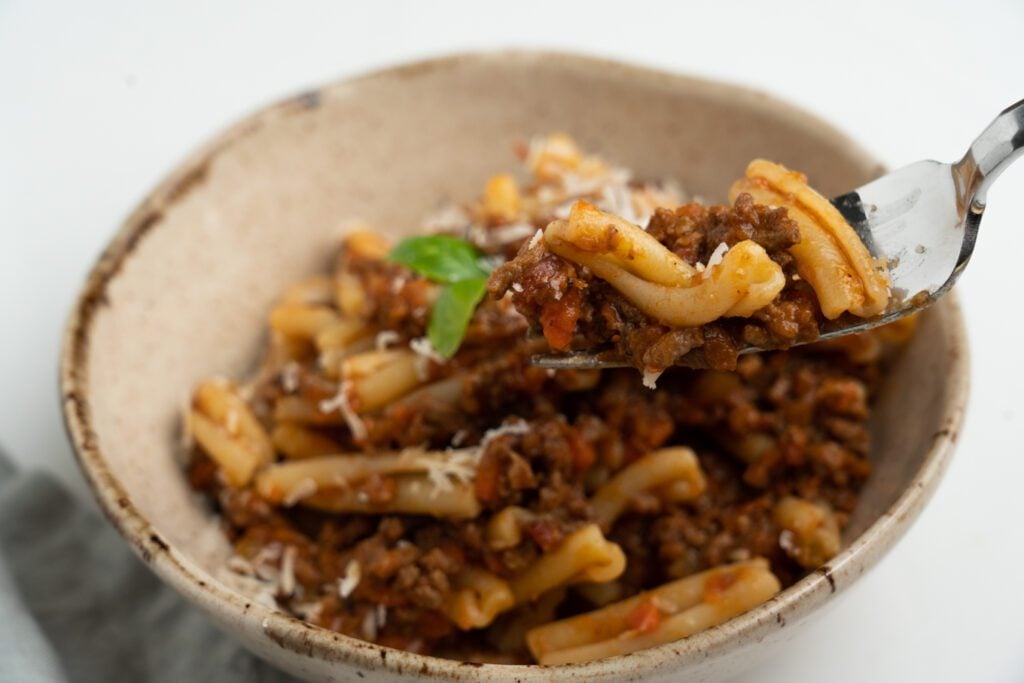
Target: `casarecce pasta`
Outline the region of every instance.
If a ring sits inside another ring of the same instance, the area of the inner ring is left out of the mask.
[[[221,517],[233,552],[222,577],[317,626],[392,647],[462,659],[555,665],[623,654],[687,637],[751,609],[840,552],[845,525],[869,468],[867,423],[875,378],[892,350],[910,340],[912,323],[805,349],[737,358],[734,344],[803,342],[828,316],[877,314],[888,300],[883,271],[798,176],[766,162],[755,162],[734,189],[732,206],[689,204],[674,183],[642,181],[559,134],[535,139],[520,150],[528,175],[500,173],[485,181],[478,201],[442,208],[409,240],[391,240],[361,222],[342,240],[331,270],[288,286],[268,308],[266,353],[250,381],[199,380],[182,422],[192,441],[187,475]],[[634,364],[656,375],[688,351],[700,349],[712,370],[669,369],[651,390],[635,370],[548,371],[530,365],[531,355],[607,336],[632,353]]]
[[[610,284],[643,313],[660,322],[675,327],[695,327],[724,317],[735,316],[747,317],[774,300],[785,285],[785,279],[781,269],[758,244],[750,240],[744,240],[725,252],[720,263],[711,265],[701,273],[690,267],[641,228],[603,212],[584,202],[579,202],[573,206],[567,221],[554,221],[545,230],[544,241],[551,252],[586,268]]]

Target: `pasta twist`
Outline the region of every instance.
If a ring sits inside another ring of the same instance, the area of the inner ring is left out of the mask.
[[[699,326],[727,316],[747,317],[772,302],[786,285],[781,267],[770,258],[761,246],[750,240],[742,241],[728,250],[720,263],[700,274],[639,227],[580,201],[575,204],[567,221],[557,220],[548,225],[543,236],[548,249],[561,257],[589,268],[595,275],[609,283],[647,316],[674,327]]]
[[[786,208],[789,216],[799,227],[801,241],[789,250],[795,258],[800,275],[810,283],[816,294],[823,314],[829,319],[834,319],[846,311],[861,317],[871,317],[884,312],[889,302],[888,280],[854,230],[832,204],[808,185],[805,176],[774,163],[758,159],[748,165],[745,178],[735,181],[728,196],[733,203],[740,193],[749,193],[757,203]]]

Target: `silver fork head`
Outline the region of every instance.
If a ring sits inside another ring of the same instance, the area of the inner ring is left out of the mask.
[[[967,264],[974,248],[988,190],[997,176],[1024,152],[1024,99],[1004,110],[975,140],[963,158],[952,164],[924,160],[897,170],[832,200],[873,255],[887,263],[894,300],[886,313],[871,319],[851,318],[826,326],[820,340],[868,330],[908,315],[928,305],[951,288]],[[608,353],[573,352],[535,356],[531,361],[534,365],[556,369],[579,368],[610,368],[628,365],[624,360]],[[761,350],[747,346],[740,353]],[[681,363],[693,366],[684,357]]]
[[[1024,152],[1024,99],[1005,109],[978,137],[962,159],[952,164],[929,161],[921,161],[888,174],[832,201],[852,226],[873,255],[886,260],[894,298],[887,313],[875,318],[829,328],[822,336],[828,338],[866,330],[905,316],[930,304],[953,286],[967,264],[974,249],[988,189],[999,174]]]

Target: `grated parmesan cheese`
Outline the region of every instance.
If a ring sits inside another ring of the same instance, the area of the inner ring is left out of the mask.
[[[443,363],[447,360],[437,352],[427,337],[421,337],[410,340],[409,348],[417,354],[438,363]]]
[[[657,381],[663,373],[664,370],[653,371],[645,369],[643,373],[643,379],[642,381],[644,386],[650,389],[655,389]]]
[[[278,585],[281,594],[285,596],[291,596],[295,590],[295,573],[294,573],[297,550],[294,546],[288,546],[285,550],[283,555]]]
[[[711,274],[712,269],[721,263],[729,249],[728,245],[722,241],[715,249],[710,256],[704,270],[702,271],[702,279],[707,279]]]
[[[795,534],[790,530],[786,529],[781,532],[779,538],[779,546],[788,554],[794,554],[798,549]]]
[[[528,433],[530,430],[529,422],[518,417],[518,421],[504,424],[496,428],[486,431],[482,438],[478,448],[482,450],[493,440],[506,435],[522,435]]]
[[[564,203],[554,208],[553,213],[556,218],[566,219],[569,217],[572,208],[575,203],[575,199]]]
[[[282,387],[286,393],[291,394],[297,391],[300,383],[299,378],[300,368],[299,364],[294,361],[290,361],[282,367],[280,378]]]
[[[413,462],[418,466],[423,468],[431,485],[431,496],[436,497],[442,492],[449,492],[453,490],[452,480],[465,484],[473,481],[479,458],[482,454],[482,448],[474,448],[446,451],[441,457],[424,455],[415,458]]]
[[[251,597],[255,602],[275,610],[278,606],[273,591],[273,585],[254,577],[239,574],[222,567],[217,573],[217,579],[226,586],[242,594]]]
[[[533,236],[528,244],[528,248],[531,249],[537,246],[543,238],[543,230],[538,229]]]
[[[417,377],[421,382],[427,381],[430,376],[430,363],[434,362],[439,364],[443,364],[447,361],[436,350],[427,337],[421,337],[410,340],[409,347],[417,355],[415,366]]]
[[[390,346],[396,343],[400,340],[400,335],[396,332],[392,330],[383,330],[376,335],[375,340],[375,346],[376,350],[385,350]]]
[[[377,628],[375,610],[368,610],[364,615],[361,624],[361,630],[366,640],[373,641],[377,638]]]
[[[423,227],[425,232],[454,232],[469,226],[471,219],[466,210],[454,203],[449,202],[436,211],[423,222]]]
[[[565,173],[561,178],[561,182],[563,190],[567,195],[577,197],[592,195],[602,190],[608,181],[605,177],[600,176],[589,178],[582,177],[574,173]]]
[[[636,213],[632,196],[629,188],[623,185],[606,185],[602,191],[602,197],[598,205],[602,209],[619,216],[633,224],[641,225],[640,218]]]
[[[350,560],[346,566],[345,575],[338,581],[338,594],[343,599],[347,599],[361,582],[361,568],[358,560]]]
[[[464,429],[459,429],[453,436],[450,443],[452,447],[457,447],[462,445],[469,436],[468,431]]]
[[[367,436],[366,426],[350,405],[347,394],[351,386],[350,381],[343,381],[340,385],[337,394],[330,398],[318,402],[318,409],[323,413],[329,413],[336,410],[340,412],[351,432],[353,437],[357,442],[365,440]]]
[[[469,239],[477,246],[483,249],[506,246],[524,239],[533,234],[535,228],[532,224],[524,222],[517,222],[488,229],[478,224],[473,224],[469,229]]]

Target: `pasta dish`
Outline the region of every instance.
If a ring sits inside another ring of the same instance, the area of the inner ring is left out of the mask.
[[[210,378],[198,385],[184,416],[190,484],[209,497],[233,549],[220,578],[257,599],[319,626],[389,647],[476,662],[560,664],[588,661],[663,644],[715,626],[765,601],[834,556],[870,466],[867,419],[887,361],[913,334],[912,318],[865,333],[787,350],[738,356],[743,343],[780,347],[815,338],[823,320],[881,313],[889,297],[884,271],[802,176],[767,161],[754,161],[732,189],[728,207],[691,203],[671,180],[640,180],[557,133],[518,148],[526,173],[493,175],[477,199],[432,214],[417,235],[392,244],[367,225],[351,230],[341,243],[332,271],[289,286],[269,313],[267,349],[256,372],[244,381]],[[641,370],[546,370],[529,364],[534,353],[609,342]],[[696,367],[669,367],[693,352],[701,355]]]

